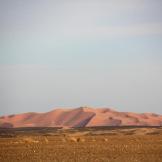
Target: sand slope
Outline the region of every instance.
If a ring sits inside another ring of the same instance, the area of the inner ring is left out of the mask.
[[[15,115],[4,116],[0,117],[0,127],[81,127],[102,126],[125,126],[129,125],[133,126],[162,126],[162,115],[160,115],[152,113],[144,113],[140,114],[129,112],[120,112],[107,108],[99,108],[79,107],[81,108],[71,109],[55,109],[52,111],[45,113],[27,113]]]

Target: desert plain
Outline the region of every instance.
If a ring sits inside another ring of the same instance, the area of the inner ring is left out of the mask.
[[[96,127],[74,128],[44,128],[46,127],[38,128],[0,128],[0,162],[162,162],[162,127],[157,127],[125,126],[120,127]]]

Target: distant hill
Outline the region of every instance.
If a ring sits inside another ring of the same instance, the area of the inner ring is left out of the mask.
[[[79,107],[81,108],[67,109],[55,109],[52,111],[45,113],[36,113],[32,112],[14,115],[5,116],[1,116],[0,119],[0,127],[10,128],[13,127],[66,127],[64,128],[71,127],[82,127],[103,126],[162,126],[162,115],[160,115],[152,113],[141,113],[141,114],[129,112],[120,112],[107,108],[97,108],[83,107]]]

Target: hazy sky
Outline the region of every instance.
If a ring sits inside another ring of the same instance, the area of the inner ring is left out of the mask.
[[[55,107],[77,107],[82,106],[111,107],[121,111],[149,112],[162,113],[162,0],[59,0],[0,0],[0,115],[18,113],[32,111],[42,112],[51,110]]]

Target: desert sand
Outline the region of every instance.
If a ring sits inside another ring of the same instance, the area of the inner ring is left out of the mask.
[[[75,128],[71,129],[55,128],[16,128],[0,129],[0,161],[3,162],[162,162],[162,127],[86,127],[84,128]]]
[[[5,116],[1,116],[0,119],[0,127],[53,127],[82,127],[103,126],[162,126],[162,115],[160,115],[152,113],[141,113],[141,114],[129,112],[119,112],[109,108],[97,108],[83,107],[79,107],[81,108],[68,109],[64,109],[58,108],[46,113],[33,113],[35,112],[21,114]]]

